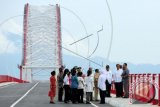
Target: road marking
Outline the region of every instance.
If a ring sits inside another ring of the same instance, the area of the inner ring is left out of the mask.
[[[90,102],[92,106],[96,107],[100,107],[99,106],[91,102]],[[86,102],[86,98],[82,98],[85,100]]]
[[[95,104],[91,102],[90,102],[92,106],[96,107],[100,107]]]
[[[13,107],[17,104],[24,98],[29,94],[29,92],[33,90],[39,83],[40,82],[37,83],[30,89],[20,98],[9,107]]]

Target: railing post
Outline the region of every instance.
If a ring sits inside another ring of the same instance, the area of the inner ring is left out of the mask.
[[[133,95],[132,96],[133,92],[131,91],[133,91],[132,87],[133,83],[133,79],[132,81],[134,74],[130,74],[129,76],[130,76],[129,80],[130,79],[129,83],[130,81],[129,86],[129,93],[130,103],[132,103]]]
[[[150,82],[150,74],[151,76],[150,72],[148,75],[147,73],[147,79],[148,79],[147,84],[147,88],[149,91],[150,86],[149,88]],[[148,93],[147,97],[149,98],[150,96]]]
[[[134,74],[130,74],[130,82],[132,85],[132,75]]]
[[[152,84],[154,85],[155,84],[155,80],[156,74],[153,74],[152,77]],[[157,103],[155,99],[154,100],[153,98],[152,105],[156,105]]]
[[[146,74],[141,75],[143,76],[143,83],[142,87],[144,88],[145,85],[145,78]],[[142,96],[143,95],[144,97],[144,93],[145,93],[143,88]]]
[[[138,91],[139,89],[138,94],[139,96],[140,94],[140,88],[141,90],[140,83],[141,85],[140,80],[140,75],[142,74],[138,74],[138,86],[137,84],[138,88]]]
[[[134,74],[134,81],[136,84],[136,78],[137,74]]]

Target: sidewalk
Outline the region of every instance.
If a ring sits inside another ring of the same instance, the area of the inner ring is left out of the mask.
[[[121,98],[116,98],[116,97],[113,93],[112,96],[111,94],[112,98],[107,98],[105,99],[106,103],[107,103],[115,107],[159,107],[157,105],[147,104],[138,104],[140,103],[136,104],[137,103],[133,104],[130,104],[130,100],[128,97],[127,99]]]
[[[3,87],[14,84],[17,84],[17,82],[3,82],[5,83],[0,83],[0,88]]]

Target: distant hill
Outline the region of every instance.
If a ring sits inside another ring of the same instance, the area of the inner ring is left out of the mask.
[[[160,65],[144,64],[133,64],[128,62],[128,68],[129,68],[131,73],[139,73],[137,74],[146,73],[160,73]],[[89,64],[88,66],[88,61],[85,60],[79,57],[72,56],[68,55],[64,55],[63,57],[64,61],[64,64],[68,67],[70,68],[76,65],[77,66],[82,66],[86,72],[86,69],[87,71]],[[109,64],[111,68],[112,71],[116,69],[115,67],[117,63],[122,64],[124,63],[122,62],[113,62],[109,61],[104,58],[98,57],[94,57],[90,59],[100,64],[102,64],[102,61],[105,68],[105,65]],[[99,66],[98,66],[92,63],[91,62],[91,67],[96,68],[100,68],[98,69],[104,68]]]
[[[0,57],[0,75],[4,74],[13,76],[19,78],[19,70],[16,65],[21,63],[21,55],[19,54],[1,54]],[[128,63],[128,68],[130,69],[130,73],[139,73],[137,74],[146,73],[160,73],[160,65],[144,64],[140,64],[136,65],[131,63]],[[63,54],[63,62],[66,67],[70,69],[74,66],[80,66],[84,69],[83,70],[85,74],[87,70],[89,65],[88,61],[85,60],[79,57]],[[99,57],[95,57],[90,60],[92,60],[100,64],[102,64],[102,60],[105,67],[106,64],[109,64],[111,66],[111,70],[114,71],[115,69],[116,62],[112,62],[108,61],[103,58]],[[91,67],[96,68],[102,69],[102,67],[96,65],[92,63],[91,62]],[[44,77],[43,78],[43,79],[47,79],[49,76],[49,73],[47,72],[46,71],[46,76],[47,74],[48,76]],[[38,79],[42,79],[42,77],[35,77]],[[45,74],[44,72],[43,75],[45,75]],[[121,62],[120,64],[122,64]]]

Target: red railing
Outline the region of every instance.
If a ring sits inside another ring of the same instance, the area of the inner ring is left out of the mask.
[[[153,96],[154,100],[153,98],[150,103],[153,105],[157,105],[160,106],[160,74],[130,74],[129,84],[130,86],[130,91],[132,91],[132,87],[133,88],[137,87],[136,88],[133,93],[134,99],[136,96],[136,100],[138,100],[142,102],[148,101],[149,103],[149,99],[147,98],[152,98]],[[116,91],[115,88],[114,84],[112,84],[111,91],[114,95]],[[154,86],[153,87],[153,88],[150,87]],[[154,95],[155,93],[155,97]],[[134,86],[136,87],[133,87]]]
[[[21,80],[17,78],[6,75],[0,75],[0,83],[5,82],[12,82],[25,83],[29,83],[27,81]]]

